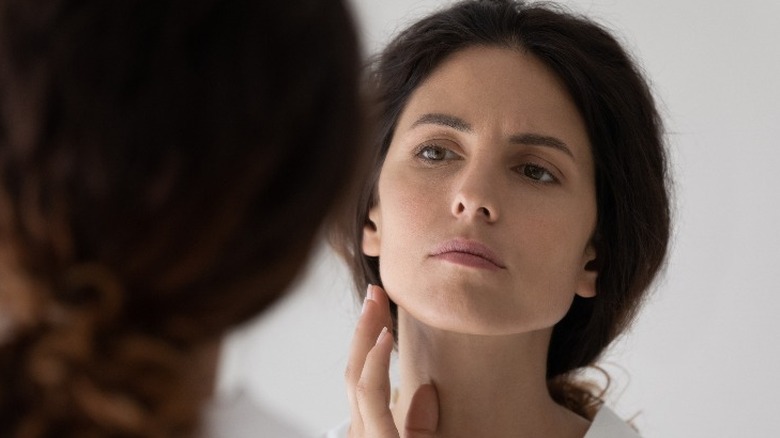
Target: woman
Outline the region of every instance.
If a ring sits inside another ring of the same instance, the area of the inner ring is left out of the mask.
[[[211,397],[219,340],[230,329],[258,315],[280,296],[304,263],[324,219],[351,184],[353,169],[359,166],[360,110],[358,87],[359,53],[353,22],[343,2],[314,0],[267,2],[234,0],[34,1],[1,0],[0,9],[0,333],[0,435],[15,437],[129,437],[294,435],[291,430],[242,400],[204,402]]]
[[[537,5],[508,0],[469,0],[428,16],[402,32],[379,57],[373,77],[379,102],[380,129],[374,169],[352,213],[352,221],[340,228],[336,242],[352,267],[358,290],[368,292],[353,343],[346,377],[353,416],[348,436],[398,436],[399,430],[410,436],[461,436],[630,437],[635,433],[602,405],[598,394],[576,379],[630,323],[665,258],[670,226],[665,154],[659,117],[647,84],[628,54],[607,31],[590,21],[548,5]],[[397,339],[400,383],[389,410],[390,393],[387,371],[393,338]],[[347,436],[347,426],[330,435]]]

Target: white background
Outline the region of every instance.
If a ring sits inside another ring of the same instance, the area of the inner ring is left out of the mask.
[[[608,354],[604,363],[614,380],[609,402],[623,417],[634,417],[644,437],[767,437],[780,435],[780,287],[780,157],[780,2],[773,0],[721,1],[690,0],[583,0],[564,3],[610,27],[641,61],[651,81],[666,121],[675,181],[675,231],[668,269],[633,328]],[[319,250],[292,295],[259,321],[232,335],[224,353],[220,382],[221,392],[242,386],[265,407],[313,435],[347,419],[348,408],[342,380],[350,337],[357,314],[346,269],[325,249]],[[443,2],[403,0],[353,0],[367,54],[378,50],[395,32]]]

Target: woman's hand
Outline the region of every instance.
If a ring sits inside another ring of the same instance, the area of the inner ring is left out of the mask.
[[[390,357],[393,347],[392,324],[387,295],[380,287],[369,285],[367,295],[351,346],[349,360],[345,375],[351,412],[350,438],[423,438],[435,436],[438,420],[438,399],[436,389],[432,384],[422,385],[415,393],[410,404],[403,431],[398,431],[389,407],[391,391],[389,377],[389,367]]]

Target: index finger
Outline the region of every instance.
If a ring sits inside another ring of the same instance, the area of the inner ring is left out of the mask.
[[[370,285],[369,287],[372,293],[372,300],[377,303],[381,313],[380,316],[384,322],[384,326],[388,328],[392,334],[393,330],[393,322],[389,305],[390,300],[386,292],[382,287],[375,285]]]

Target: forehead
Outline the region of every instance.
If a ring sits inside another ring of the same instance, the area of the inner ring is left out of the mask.
[[[459,51],[446,58],[418,87],[412,94],[399,120],[398,126],[400,130],[408,129],[421,115],[428,113],[441,113],[452,114],[474,125],[476,130],[495,129],[505,132],[523,131],[527,130],[565,137],[569,142],[589,150],[589,146],[585,124],[565,86],[555,73],[535,56],[520,49],[483,46],[474,46]]]

